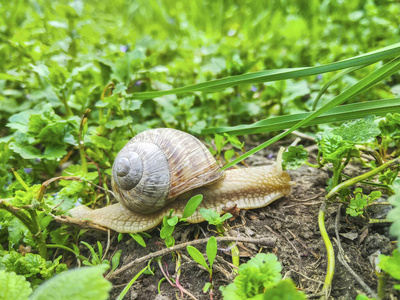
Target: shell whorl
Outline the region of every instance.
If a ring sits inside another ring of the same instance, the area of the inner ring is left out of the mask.
[[[210,184],[223,178],[224,172],[219,171],[217,163],[206,147],[196,138],[187,133],[172,129],[163,128],[146,131],[136,136],[128,142],[115,159],[112,170],[112,187],[117,198],[125,207],[134,212],[148,214],[163,208],[177,196],[191,189]]]

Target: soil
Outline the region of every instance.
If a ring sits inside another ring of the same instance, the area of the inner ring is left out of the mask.
[[[300,290],[304,291],[310,299],[319,298],[325,278],[327,260],[325,247],[319,231],[318,222],[318,213],[326,192],[326,182],[329,177],[326,170],[319,170],[304,166],[297,170],[289,173],[296,183],[290,196],[278,200],[264,208],[240,212],[240,216],[228,224],[235,229],[229,230],[229,235],[254,238],[275,237],[277,241],[273,247],[263,247],[254,243],[238,243],[241,254],[240,263],[245,263],[259,252],[276,254],[283,267],[282,274],[284,278],[290,277]],[[377,288],[377,277],[370,261],[379,253],[388,255],[394,250],[394,244],[390,239],[388,233],[388,224],[368,224],[367,219],[346,217],[345,208],[334,202],[327,208],[325,223],[337,257],[338,247],[334,240],[335,234],[335,219],[340,208],[340,218],[337,226],[345,260],[351,268],[374,292]],[[157,287],[163,276],[156,262],[153,262],[154,275],[142,275],[132,286],[124,299],[190,299],[187,295],[181,297],[179,290],[164,280],[161,284],[161,294],[158,294]],[[164,248],[163,242],[159,237],[159,228],[151,231],[152,238],[146,238],[147,248],[142,248],[127,235],[118,244],[116,240],[117,233],[112,234],[110,250],[107,259],[111,260],[112,254],[117,250],[122,250],[120,267],[135,259]],[[208,272],[195,264],[186,251],[181,251],[183,264],[179,283],[198,299],[210,299],[209,295],[202,292],[204,286],[208,281]],[[358,293],[367,293],[336,257],[335,270],[330,299],[355,299]],[[217,261],[214,265],[213,279],[214,283],[214,299],[223,299],[218,287],[227,285],[233,281],[230,252],[218,251]],[[204,222],[199,224],[182,225],[177,227],[174,234],[177,244],[216,234]],[[110,299],[116,299],[125,286],[147,263],[142,263],[124,272],[111,281],[114,285]],[[171,254],[162,257],[162,261],[172,278],[175,273],[175,264]],[[388,281],[387,288],[387,299],[400,299],[399,292],[392,289],[393,282]],[[96,239],[102,241],[107,240],[106,236],[96,233]],[[195,246],[205,254],[205,245]],[[355,169],[349,172],[361,172]],[[227,245],[218,245],[220,249]]]

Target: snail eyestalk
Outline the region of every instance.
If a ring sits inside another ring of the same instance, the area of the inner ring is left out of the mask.
[[[296,138],[292,143],[290,146],[297,146],[297,144],[302,140],[300,138]]]
[[[282,160],[283,153],[285,150],[285,148],[284,147],[280,147],[279,151],[277,155],[276,164],[276,166],[275,166],[277,174],[281,175],[283,171],[283,158]]]

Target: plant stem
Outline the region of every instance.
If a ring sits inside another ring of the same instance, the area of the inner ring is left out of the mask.
[[[118,300],[122,300],[132,285],[139,277],[142,273],[148,269],[148,266],[147,266],[137,273],[132,279],[126,286],[120,294],[117,299]]]
[[[29,186],[25,183],[19,174],[18,174],[13,168],[12,171],[15,177],[18,181],[24,188],[27,192],[29,190]]]
[[[328,299],[330,291],[334,273],[335,265],[335,255],[333,247],[326,230],[325,223],[325,214],[326,202],[323,202],[320,208],[318,218],[318,223],[322,238],[325,244],[326,249],[327,253],[327,271],[323,288],[322,289],[326,296],[324,296],[320,299]]]
[[[38,217],[36,211],[37,210],[29,210],[29,213],[31,217],[32,222],[34,225],[34,232],[31,231],[33,239],[37,243],[39,252],[40,255],[47,260],[48,258],[47,248],[46,245],[45,240],[42,234],[40,226],[38,221]]]
[[[21,221],[25,225],[32,235],[33,240],[36,242],[40,256],[41,256],[47,260],[48,259],[48,255],[46,246],[45,241],[39,226],[36,211],[33,210],[29,210],[30,218],[21,209],[14,207],[8,202],[4,200],[0,200],[0,209],[4,209],[11,213]]]
[[[385,219],[369,219],[368,224],[389,224],[393,223],[393,220]]]
[[[332,198],[341,190],[356,184],[357,183],[377,174],[382,171],[394,164],[399,164],[400,160],[399,158],[396,158],[368,172],[361,175],[348,180],[337,185],[337,186],[333,185],[334,187],[328,194],[326,197],[327,201],[328,200]]]
[[[376,273],[378,280],[378,285],[377,290],[379,299],[384,299],[386,294],[386,287],[388,276],[385,272],[381,272],[381,273],[376,272]]]
[[[311,167],[316,168],[320,168],[320,165],[315,165],[311,163],[310,164],[307,160],[305,163],[305,164]]]
[[[82,256],[77,253],[72,249],[66,246],[58,244],[46,244],[46,248],[59,248],[70,252],[74,254],[77,258],[81,259],[85,259],[86,258]]]
[[[81,161],[82,171],[86,173],[88,172],[87,165],[86,157],[85,152],[82,145],[79,149]]]

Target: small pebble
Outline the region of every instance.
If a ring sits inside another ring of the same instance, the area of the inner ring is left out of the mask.
[[[261,212],[259,214],[259,219],[261,220],[265,220],[266,218],[266,217],[265,213]]]

